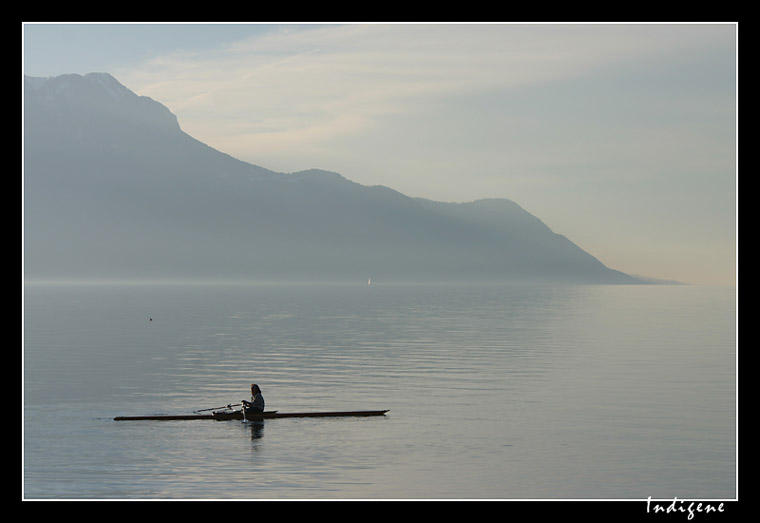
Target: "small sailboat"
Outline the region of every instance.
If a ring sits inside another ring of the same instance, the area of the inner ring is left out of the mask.
[[[371,286],[371,276],[368,280],[368,286]]]

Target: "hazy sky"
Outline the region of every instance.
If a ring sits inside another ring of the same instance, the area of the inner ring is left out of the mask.
[[[699,284],[734,284],[736,278],[737,184],[737,24],[494,24],[126,24],[24,24],[23,31],[24,74],[43,77],[69,73],[108,72],[137,94],[148,96],[169,107],[186,133],[232,156],[276,171],[291,172],[314,167],[334,171],[360,184],[389,186],[405,194],[444,201],[465,201],[495,197],[509,198],[610,267],[632,274]]]

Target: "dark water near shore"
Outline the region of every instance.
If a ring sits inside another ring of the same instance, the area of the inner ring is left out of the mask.
[[[736,495],[736,289],[681,286],[409,286],[371,285],[26,285],[24,290],[23,485],[25,499],[626,499],[667,498],[734,499]],[[277,419],[254,424],[237,421],[115,422],[117,415],[180,414],[241,401],[252,382],[261,384],[268,408],[281,411],[391,409],[386,417],[373,418]]]

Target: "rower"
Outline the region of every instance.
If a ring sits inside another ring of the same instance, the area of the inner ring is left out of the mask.
[[[242,400],[243,405],[246,412],[263,412],[264,410],[265,403],[260,387],[256,384],[251,384],[251,402],[245,401],[247,400]]]

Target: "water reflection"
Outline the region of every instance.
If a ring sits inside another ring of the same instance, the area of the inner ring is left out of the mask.
[[[264,420],[259,420],[257,421],[245,421],[249,426],[251,433],[251,439],[255,440],[263,438],[264,434],[264,430],[265,422]]]

